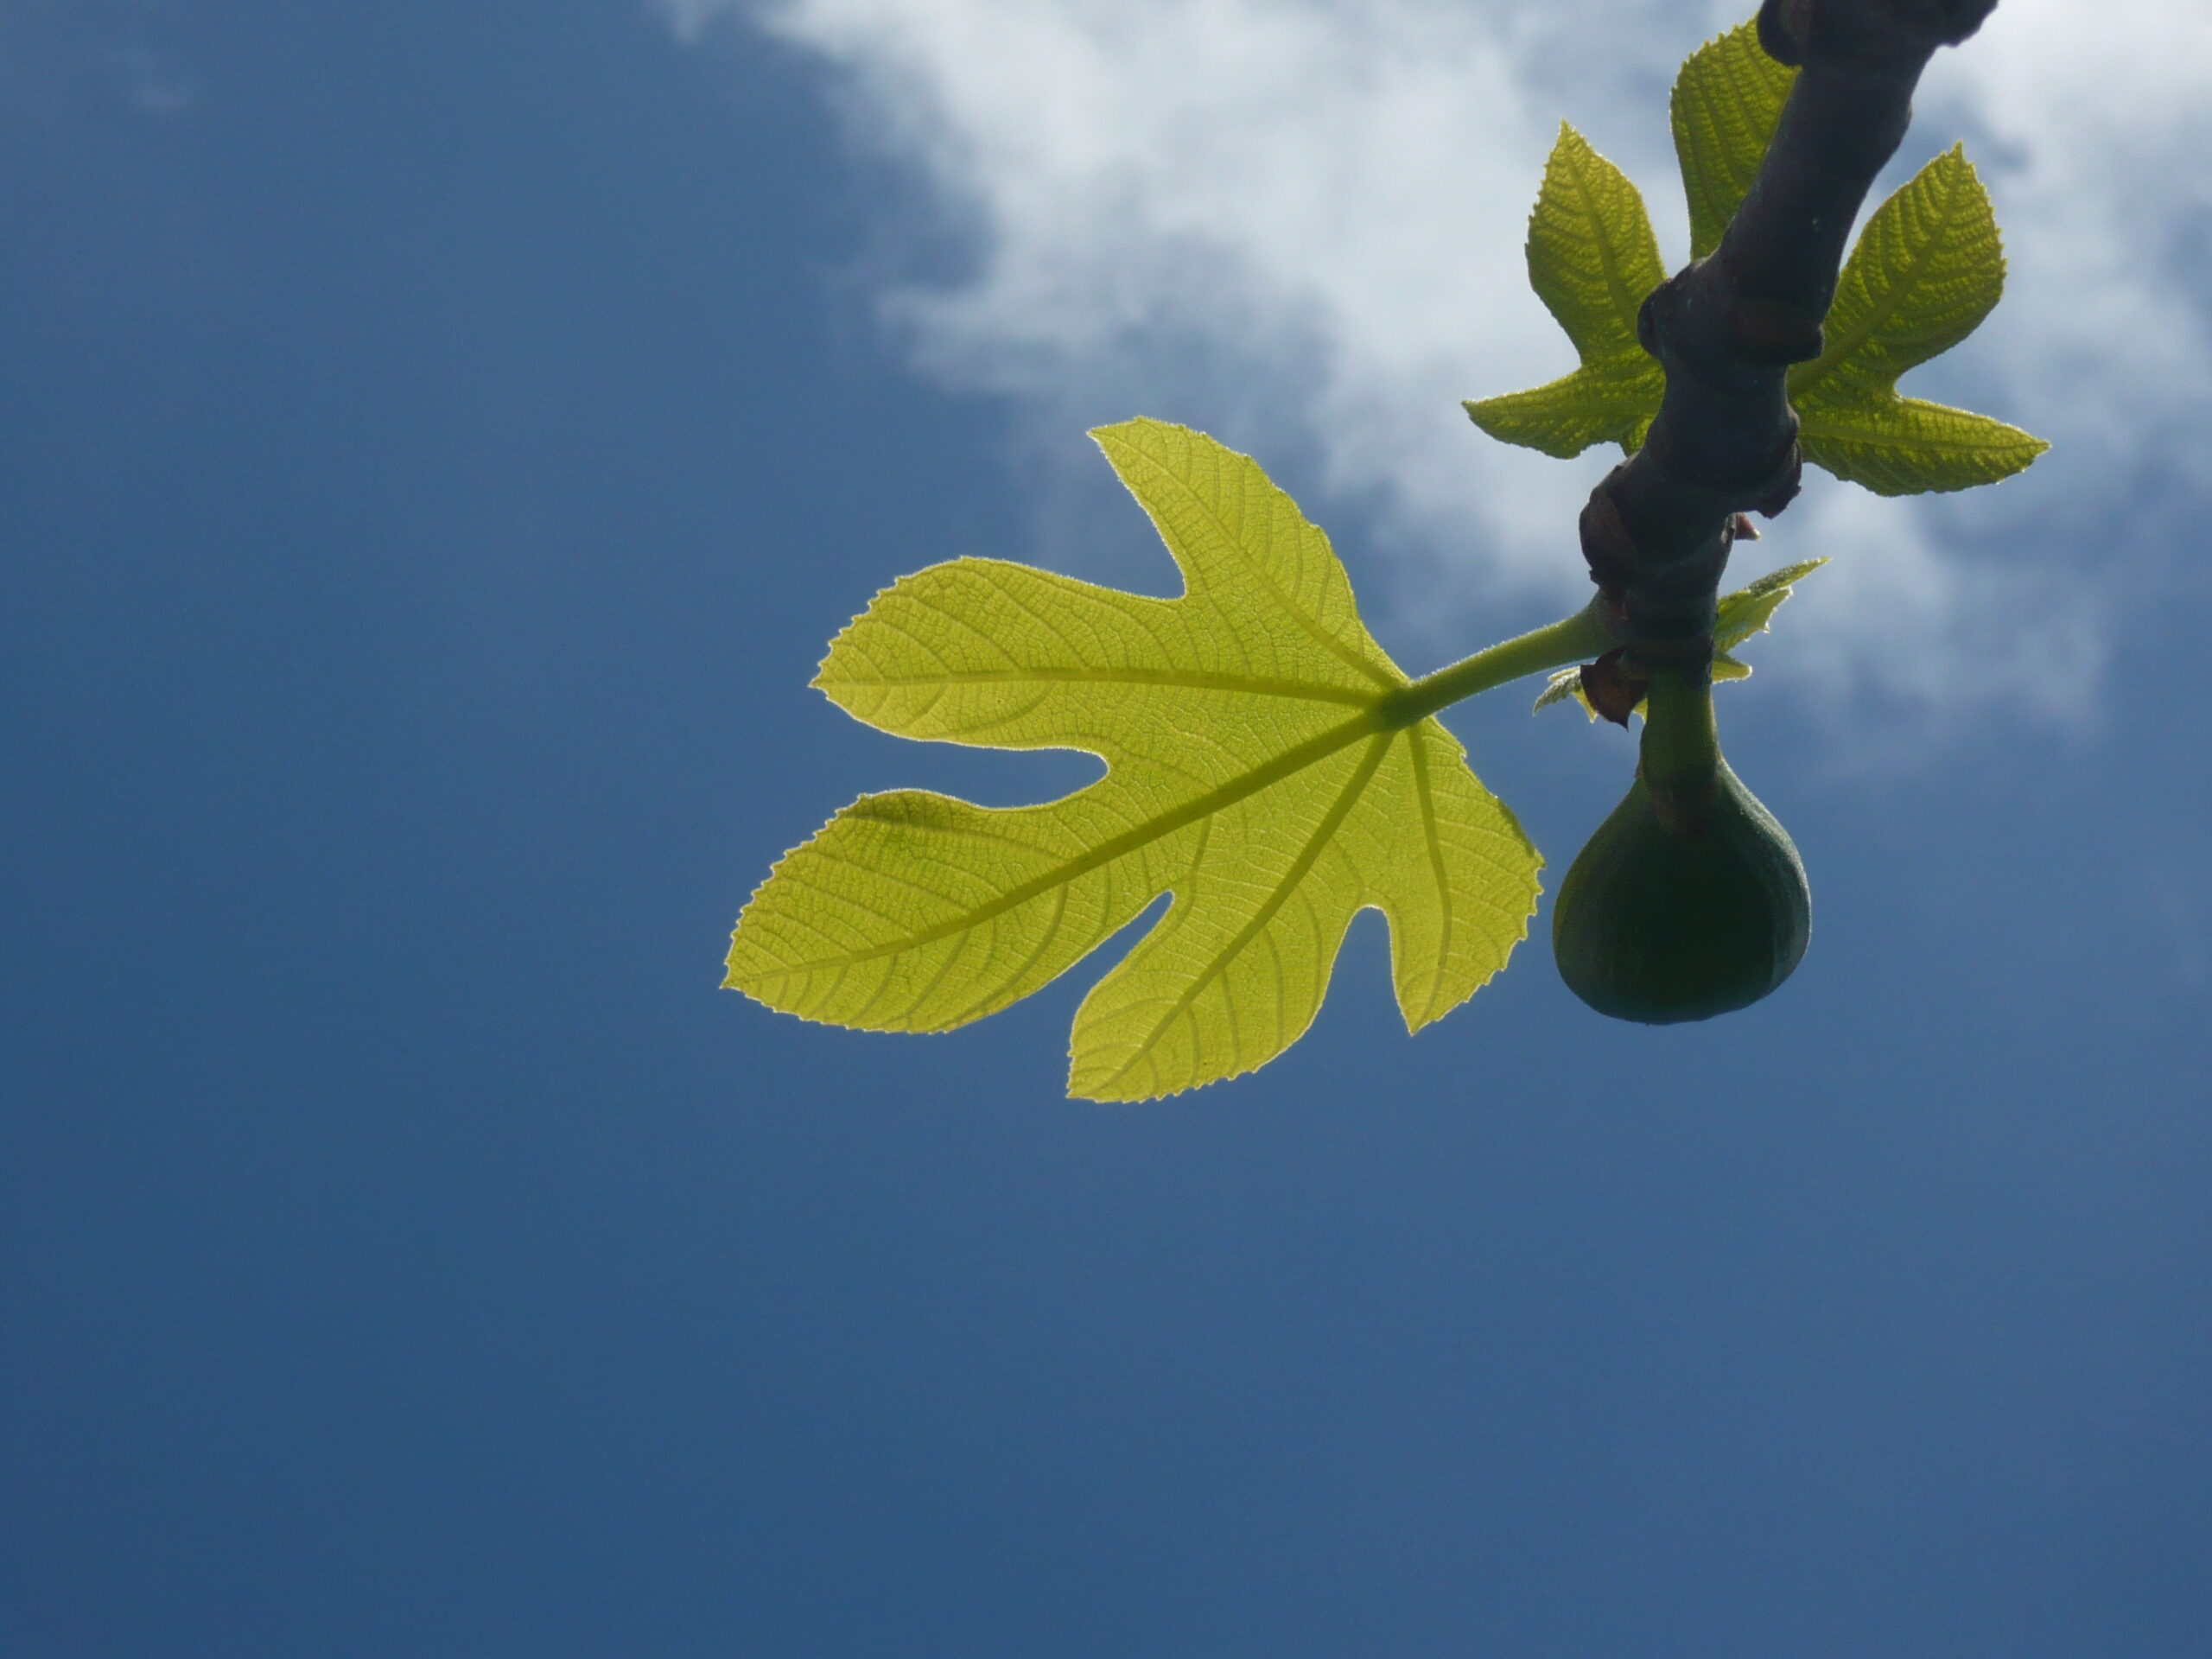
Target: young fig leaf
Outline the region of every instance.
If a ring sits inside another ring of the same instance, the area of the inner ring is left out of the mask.
[[[1749,677],[1753,670],[1731,653],[1754,635],[1766,631],[1776,611],[1793,594],[1795,585],[1828,561],[1816,558],[1784,566],[1718,600],[1711,677],[1715,684]],[[1567,668],[1552,675],[1533,705],[1532,712],[1570,700],[1580,702],[1592,722],[1599,715],[1584,692],[1579,668]]]
[[[1956,490],[1999,480],[2026,467],[2049,446],[2005,422],[1898,394],[1897,377],[1966,338],[2002,294],[2005,259],[1985,190],[1959,147],[1930,162],[1874,213],[1842,270],[1819,359],[1793,367],[1788,379],[1804,459],[1882,495]],[[1573,340],[1584,362],[1572,375],[1533,391],[1467,403],[1468,413],[1491,435],[1565,458],[1608,437],[1631,451],[1641,444],[1664,391],[1663,373],[1635,342],[1635,307],[1662,275],[1649,245],[1650,232],[1634,185],[1564,127],[1529,226],[1530,281]],[[1713,252],[1756,175],[1797,74],[1766,55],[1749,22],[1708,41],[1684,62],[1673,91],[1671,124],[1689,210],[1694,259]]]
[[[1766,632],[1774,615],[1794,592],[1796,585],[1829,561],[1818,558],[1783,566],[1718,599],[1713,644],[1717,652],[1730,652],[1758,633]]]
[[[1770,58],[1758,42],[1755,22],[1747,22],[1699,48],[1683,64],[1672,91],[1670,113],[1673,135],[1688,207],[1693,258],[1702,258],[1717,247],[1732,218],[1747,192],[1774,132],[1797,72]]]
[[[1409,1029],[1418,1029],[1470,997],[1526,935],[1541,861],[1511,814],[1471,773],[1459,743],[1433,717],[1408,718],[1395,698],[1409,683],[1366,632],[1330,542],[1250,459],[1183,427],[1139,419],[1092,434],[1181,567],[1185,591],[1173,601],[1128,594],[1008,563],[964,558],[899,580],[836,639],[815,683],[855,718],[901,736],[1000,747],[1083,749],[1109,763],[1102,780],[1050,804],[995,810],[917,790],[862,797],[779,863],[739,919],[725,982],[777,1009],[877,1031],[945,1031],[1001,1009],[1064,973],[1166,892],[1174,898],[1162,918],[1084,1000],[1074,1022],[1070,1092],[1096,1100],[1151,1098],[1254,1070],[1294,1043],[1313,1020],[1351,916],[1372,906],[1389,918],[1396,995]]]
[[[1641,195],[1624,175],[1563,122],[1529,225],[1527,261],[1532,287],[1575,346],[1582,362],[1572,374],[1530,391],[1465,403],[1470,418],[1492,436],[1567,459],[1600,442],[1617,442],[1630,453],[1640,445],[1664,390],[1663,372],[1637,341],[1637,313],[1644,298],[1666,275]]]
[[[2022,430],[1986,416],[1897,395],[1898,376],[1963,340],[1998,302],[2005,272],[2001,243],[1986,191],[1960,145],[1929,162],[1871,217],[1840,276],[1820,358],[1790,370],[1789,397],[1800,416],[1802,454],[1830,472],[1885,495],[1961,489],[1997,480],[2024,468],[2049,446]]]

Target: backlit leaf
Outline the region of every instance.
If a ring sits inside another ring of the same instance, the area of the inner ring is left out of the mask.
[[[1700,47],[1682,65],[1673,90],[1670,111],[1672,130],[1689,210],[1692,258],[1702,258],[1716,247],[1756,175],[1798,72],[1770,58],[1758,41],[1755,22],[1747,22]]]
[[[1656,364],[1647,359],[1651,372],[1648,377],[1611,376],[1583,367],[1560,379],[1527,391],[1464,404],[1471,417],[1489,435],[1561,459],[1570,459],[1595,444],[1612,440],[1631,453],[1641,445],[1656,410],[1664,384]]]
[[[1955,490],[1999,480],[2023,469],[2049,446],[2004,422],[1898,394],[1897,377],[1966,338],[2002,294],[2005,259],[1986,194],[1960,147],[1930,162],[1874,213],[1841,271],[1818,359],[1793,366],[1788,379],[1804,459],[1883,495]],[[1634,344],[1635,308],[1662,275],[1642,201],[1632,184],[1564,126],[1529,227],[1530,282],[1576,344],[1582,366],[1545,387],[1466,404],[1471,416],[1491,435],[1565,458],[1609,438],[1631,452],[1642,443],[1665,390],[1662,371]],[[1673,91],[1672,126],[1690,214],[1694,258],[1713,252],[1755,177],[1797,73],[1767,57],[1748,22],[1705,44],[1684,63]]]
[[[1994,481],[2024,468],[2048,447],[2043,441],[1989,417],[1897,395],[1897,377],[1966,338],[1999,300],[2005,271],[2001,244],[1986,191],[1961,147],[1955,147],[1930,162],[1872,216],[1845,267],[1825,327],[1826,346],[1818,359],[1794,366],[1789,378],[1790,399],[1800,415],[1802,453],[1827,470],[1885,495],[1961,489]]]
[[[1072,747],[1105,759],[1105,778],[1047,805],[994,810],[918,790],[863,797],[780,862],[740,918],[726,982],[777,1009],[879,1031],[943,1031],[984,1016],[1046,985],[1168,892],[1167,912],[1084,1000],[1074,1024],[1071,1093],[1092,1099],[1150,1098],[1252,1070],[1294,1043],[1313,1020],[1351,916],[1372,906],[1389,918],[1396,995],[1410,1030],[1457,1007],[1503,965],[1534,911],[1541,861],[1510,812],[1472,775],[1459,743],[1435,719],[1395,715],[1391,698],[1408,683],[1360,622],[1349,582],[1326,538],[1250,460],[1186,429],[1141,419],[1093,434],[1181,567],[1185,591],[1173,601],[1127,594],[1008,563],[965,558],[900,580],[835,641],[816,683],[849,714],[901,736],[1008,748]]]
[[[1795,585],[1828,562],[1823,557],[1787,565],[1760,577],[1742,588],[1721,596],[1717,602],[1714,641],[1716,652],[1730,652],[1756,634],[1767,631],[1773,616],[1794,592]]]
[[[1491,435],[1565,458],[1610,440],[1631,451],[1641,443],[1663,391],[1663,372],[1637,342],[1636,322],[1640,303],[1666,275],[1643,200],[1634,184],[1570,127],[1562,123],[1528,228],[1527,262],[1532,287],[1571,340],[1582,362],[1573,373],[1541,388],[1465,404],[1471,418]]]

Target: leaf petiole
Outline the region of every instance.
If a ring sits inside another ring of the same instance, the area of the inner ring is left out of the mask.
[[[1596,596],[1582,610],[1561,620],[1498,644],[1424,677],[1381,699],[1376,715],[1388,730],[1406,727],[1466,698],[1527,676],[1595,658],[1618,644]]]

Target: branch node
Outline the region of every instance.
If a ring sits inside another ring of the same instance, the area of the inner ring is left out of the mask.
[[[1764,0],[1756,24],[1758,43],[1771,59],[1789,67],[1799,67],[1803,60],[1803,44],[1809,29],[1810,0]]]
[[[1592,579],[1610,597],[1630,586],[1643,569],[1643,560],[1610,492],[1602,486],[1591,495],[1580,515],[1578,528],[1582,551]]]
[[[1779,469],[1775,485],[1763,498],[1752,504],[1751,510],[1770,519],[1778,516],[1800,493],[1802,486],[1802,450],[1797,442],[1793,438],[1788,457],[1783,467]],[[1756,539],[1758,533],[1754,528],[1749,539]],[[1748,525],[1749,519],[1739,519],[1741,523]]]
[[[1789,302],[1740,295],[1731,309],[1728,322],[1728,340],[1738,355],[1764,365],[1781,365],[1818,359],[1825,345],[1821,318]]]
[[[1605,719],[1625,728],[1636,707],[1644,696],[1649,681],[1629,675],[1623,667],[1624,652],[1618,647],[1579,669],[1580,689],[1592,709]]]

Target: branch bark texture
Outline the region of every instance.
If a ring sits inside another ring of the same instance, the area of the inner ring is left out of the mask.
[[[1760,42],[1771,57],[1801,70],[1756,178],[1715,251],[1686,267],[1648,296],[1638,319],[1641,342],[1665,369],[1666,392],[1644,444],[1594,490],[1579,523],[1582,550],[1622,652],[1619,671],[1638,680],[1663,671],[1701,682],[1709,673],[1718,585],[1743,512],[1778,513],[1798,492],[1797,418],[1786,397],[1789,365],[1818,357],[1849,230],[1875,177],[1898,146],[1910,122],[1912,92],[1934,51],[1968,38],[1993,9],[1997,0],[1766,0],[1758,21]]]

